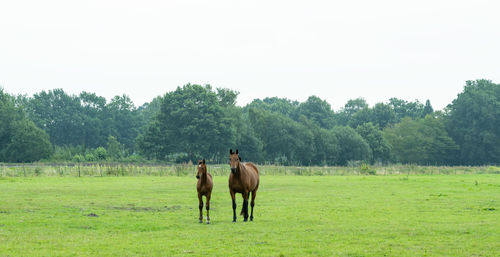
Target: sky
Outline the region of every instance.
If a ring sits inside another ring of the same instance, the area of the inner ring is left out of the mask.
[[[443,109],[461,92],[466,80],[487,79],[500,84],[500,1],[422,0],[418,1],[392,0],[366,1],[362,0],[340,1],[293,0],[213,1],[175,0],[163,1],[91,0],[83,1],[23,0],[9,1],[0,1],[0,85],[7,93],[32,95],[41,91],[59,88],[70,94],[78,94],[82,91],[92,92],[109,99],[116,95],[127,94],[137,107],[186,83],[210,84],[214,87],[229,88],[240,92],[237,104],[242,106],[257,98],[278,97],[304,101],[313,94],[329,102],[336,112],[350,99],[364,97],[370,105],[395,97],[409,101],[419,100],[424,103],[428,98],[435,109]]]

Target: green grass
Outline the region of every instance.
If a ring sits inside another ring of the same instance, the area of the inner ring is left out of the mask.
[[[210,225],[197,223],[198,215],[195,178],[187,176],[89,177],[0,177],[0,256],[281,256],[498,256],[500,249],[500,176],[491,174],[461,175],[316,176],[262,176],[255,209],[253,222],[244,223],[239,215],[237,223],[232,223],[232,208],[227,186],[227,176],[215,176]],[[238,194],[238,214],[241,207],[241,199]]]

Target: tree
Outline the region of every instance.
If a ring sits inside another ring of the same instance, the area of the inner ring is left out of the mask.
[[[477,80],[475,81],[467,81],[463,91],[457,97],[447,108],[447,122],[446,127],[453,140],[459,145],[460,149],[459,156],[457,161],[462,164],[476,165],[485,164],[500,164],[500,84],[495,84],[488,80]]]
[[[356,98],[358,99],[354,99],[348,100],[348,101],[340,111],[336,114],[336,118],[337,124],[344,126],[347,126],[354,115],[355,114],[359,111],[364,109],[368,109],[368,104],[367,104],[365,99],[361,98]]]
[[[433,113],[434,111],[431,105],[429,100],[426,100],[426,102],[424,108],[423,108],[421,117],[423,118],[428,115]]]
[[[128,149],[132,149],[135,145],[135,140],[139,133],[140,128],[142,125],[140,122],[140,117],[131,99],[126,94],[121,96],[115,96],[110,102],[107,106],[108,111],[110,116],[111,127],[111,131],[110,135],[112,135]]]
[[[382,132],[375,126],[371,122],[363,124],[357,127],[356,130],[370,146],[372,157],[370,161],[371,163],[380,162],[384,163],[390,160],[391,147],[390,146],[383,136]]]
[[[429,165],[430,164],[435,165],[450,164],[457,147],[453,141],[448,135],[445,129],[443,120],[429,115],[424,119],[412,119],[408,117],[404,118],[401,122],[384,130],[384,136],[391,146],[395,162]]]
[[[307,119],[301,121],[301,123],[305,125],[313,134],[313,155],[311,159],[311,164],[316,165],[336,165],[338,157],[340,152],[340,148],[338,144],[338,140],[334,132],[331,130],[324,129],[320,127],[315,123]]]
[[[258,137],[263,144],[265,159],[269,161],[284,164],[295,164],[310,165],[313,154],[313,134],[303,125],[295,121],[290,118],[280,114],[258,109],[249,109],[249,122]]]
[[[51,154],[52,150],[48,135],[42,130],[36,126],[33,122],[26,119],[14,122],[15,129],[14,132],[11,136],[11,142],[7,146],[4,153],[5,159],[10,162],[33,162],[44,158],[48,158]]]
[[[162,99],[162,96],[156,96],[151,102],[145,103],[137,109],[138,112],[140,117],[141,129],[140,128],[141,133],[143,133],[147,127],[147,125],[151,123],[153,119],[157,116],[160,111]]]
[[[31,162],[40,160],[40,159],[49,157],[52,151],[52,147],[49,141],[48,135],[31,121],[27,119],[23,110],[15,106],[15,98],[3,92],[3,89],[0,88],[0,161],[7,162]]]
[[[79,98],[81,106],[82,127],[81,144],[84,148],[95,148],[104,145],[106,141],[106,136],[111,133],[112,122],[109,120],[106,104],[106,98],[98,96],[94,93],[84,92],[80,92]]]
[[[396,122],[396,115],[394,111],[389,105],[382,103],[376,103],[372,110],[372,115],[371,122],[375,125],[382,129]]]
[[[332,130],[337,139],[338,144],[340,148],[339,154],[336,161],[336,165],[345,165],[352,161],[361,161],[370,160],[371,157],[370,148],[367,142],[353,129],[349,127],[343,126],[335,126]]]
[[[351,128],[355,128],[363,124],[374,121],[373,120],[373,116],[374,117],[373,113],[373,109],[366,107],[362,109],[361,109],[352,115],[352,116],[348,121],[347,123]]]
[[[239,92],[230,89],[222,88],[217,88],[217,98],[219,102],[222,107],[230,107],[235,106],[237,97],[239,94]]]
[[[259,109],[279,113],[290,118],[293,118],[295,112],[299,105],[299,102],[290,100],[285,98],[272,97],[270,98],[266,98],[262,100],[258,99],[253,100],[251,103],[246,105],[243,110],[247,114],[249,109]]]
[[[163,98],[160,111],[153,122],[149,125],[146,132],[138,138],[141,151],[147,156],[163,160],[167,159],[169,155],[176,153],[186,153],[191,161],[199,158],[204,158],[208,160],[212,158],[220,158],[227,155],[227,146],[235,143],[235,130],[233,122],[234,118],[229,116],[230,112],[226,112],[220,101],[218,96],[209,85],[204,86],[193,84],[188,84],[182,87],[178,87],[175,91],[166,94]]]
[[[94,155],[98,161],[101,161],[106,160],[108,155],[106,149],[103,147],[99,147],[95,149]]]
[[[334,112],[331,108],[330,104],[316,96],[310,96],[307,100],[299,105],[296,110],[294,115],[297,122],[301,116],[305,116],[306,118],[311,120],[323,128],[330,129],[335,125],[335,121]]]
[[[428,99],[426,104],[428,104],[427,108],[431,108],[429,113],[429,109],[425,110],[424,114],[424,106],[417,99],[413,102],[409,102],[401,99],[395,98],[390,98],[388,105],[394,110],[395,114],[395,122],[400,122],[403,118],[408,117],[413,119],[426,117],[424,116],[432,112],[432,108]]]
[[[28,117],[35,122],[36,125],[46,131],[50,138],[52,144],[61,146],[64,145],[76,145],[85,144],[84,139],[81,135],[84,134],[82,124],[84,124],[84,120],[82,118],[82,111],[79,97],[67,95],[62,89],[55,89],[47,92],[43,91],[39,94],[35,94],[27,106]]]
[[[114,160],[118,160],[125,156],[124,147],[116,138],[110,135],[108,138],[107,143],[107,154],[110,158]]]

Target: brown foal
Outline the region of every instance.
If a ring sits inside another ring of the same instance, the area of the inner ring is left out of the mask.
[[[213,184],[212,176],[207,171],[205,160],[203,159],[202,161],[198,161],[198,166],[197,170],[198,170],[196,177],[198,180],[197,184],[197,188],[199,203],[199,223],[203,223],[203,201],[202,196],[204,195],[206,198],[206,205],[207,215],[206,224],[210,224],[209,210],[210,208],[210,201]]]

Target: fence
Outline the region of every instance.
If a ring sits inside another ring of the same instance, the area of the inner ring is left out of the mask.
[[[67,164],[0,164],[0,177],[45,176],[196,176],[196,166],[189,164],[165,165],[167,164],[132,164],[110,163],[83,163],[81,164],[73,163]],[[357,166],[340,167],[296,166],[258,165],[260,175],[289,176],[312,176],[345,175],[395,175],[399,174],[406,175],[471,174],[500,174],[500,166],[428,166],[406,165],[370,166],[364,164]],[[230,171],[229,164],[222,164],[212,165],[208,164],[208,171],[214,176],[228,176]]]

